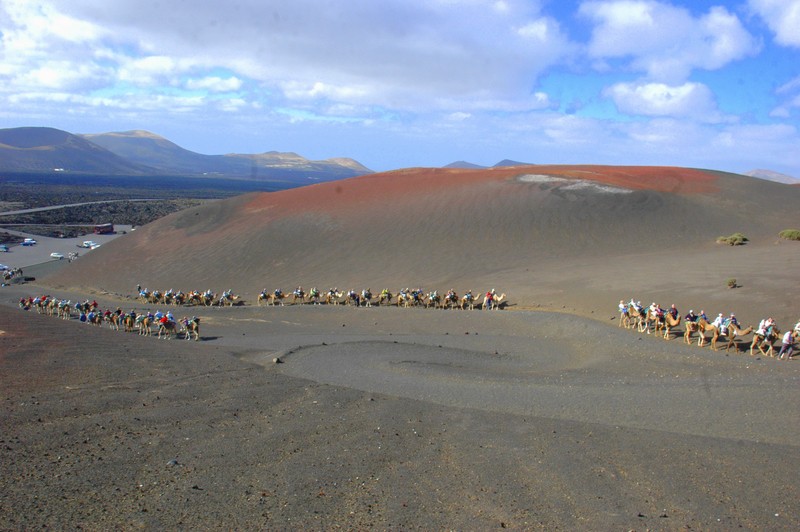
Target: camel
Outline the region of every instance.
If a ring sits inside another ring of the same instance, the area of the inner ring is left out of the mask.
[[[321,295],[319,290],[315,287],[308,292],[309,303],[317,305],[321,305]]]
[[[67,320],[71,319],[71,301],[65,301],[60,303],[58,309],[58,316],[62,319]]]
[[[477,298],[473,295],[471,291],[468,291],[461,299],[461,303],[460,308],[463,310],[469,308],[469,310],[474,310],[474,308],[477,303]]]
[[[741,336],[745,336],[753,332],[753,327],[751,326],[743,330],[738,324],[732,323],[728,326],[726,338],[727,337],[726,349],[724,350],[727,352],[733,347],[738,353],[739,349],[735,341],[737,337]]]
[[[195,341],[199,341],[199,324],[200,318],[195,317],[190,320],[185,317],[181,321],[184,327],[185,335],[185,340],[190,340],[193,335],[195,340]]]
[[[219,298],[218,302],[219,306],[233,306],[242,303],[241,296],[231,294],[230,292],[226,292]]]
[[[377,304],[381,306],[385,300],[387,304],[391,304],[393,297],[392,293],[387,289],[383,289],[379,296]]]
[[[305,302],[305,293],[300,287],[293,292],[293,297],[292,304],[296,304],[298,299],[299,299],[301,303],[299,304],[304,304]]]
[[[115,313],[112,313],[105,316],[105,320],[109,323],[110,328],[114,330],[119,330],[119,315]]]
[[[780,337],[781,331],[775,326],[768,328],[765,334],[761,334],[759,330],[754,333],[753,340],[750,347],[750,355],[753,356],[756,346],[760,352],[765,356],[775,357],[773,343]],[[765,352],[764,348],[765,343],[768,347]]]
[[[261,307],[262,303],[267,304],[270,298],[270,294],[268,293],[266,289],[259,293],[259,294],[257,298],[257,305]]]
[[[636,327],[640,332],[643,332],[643,324],[645,317],[645,313],[644,309],[640,310],[632,304],[628,304],[628,318],[627,327],[632,328]]]
[[[326,305],[340,305],[340,299],[344,294],[344,293],[335,288],[330,290],[326,293],[325,300]]]
[[[687,345],[690,345],[693,341],[691,338],[692,333],[697,332],[697,323],[692,321],[686,320],[685,325],[684,340]]]
[[[639,320],[638,325],[638,332],[644,332],[646,331],[649,336],[650,333],[651,322],[653,325],[653,329],[656,330],[658,329],[658,318],[649,306],[644,312],[643,318]]]
[[[488,300],[485,295],[484,298],[482,308],[486,310],[500,310],[502,301],[506,298],[506,294],[503,293],[499,296],[495,296]]]
[[[667,312],[664,318],[664,340],[671,340],[671,330],[679,326],[681,321],[681,317],[679,313],[677,318],[673,318],[671,314]]]
[[[139,335],[151,336],[152,332],[151,328],[152,320],[151,318],[144,314],[142,314],[136,317],[135,322],[139,329]]]
[[[398,307],[402,306],[407,308],[407,307],[411,306],[412,297],[410,292],[406,292],[400,291],[397,296],[397,305]]]
[[[629,306],[625,305],[622,300],[620,303],[619,309],[620,317],[618,323],[618,327],[623,327],[628,328],[631,321],[630,312]]]
[[[459,299],[455,291],[450,290],[445,296],[442,301],[441,308],[444,309],[451,308],[455,308],[459,306]]]
[[[134,328],[135,328],[136,322],[135,318],[131,314],[127,314],[122,317],[123,327],[125,332],[133,332]]]
[[[172,321],[167,320],[165,321],[159,321],[158,338],[171,339],[173,333],[177,338],[178,332],[178,327],[177,323]]]
[[[360,296],[356,291],[351,289],[346,296],[345,301],[348,306],[352,305],[357,307],[360,306]]]
[[[433,292],[429,293],[426,299],[425,304],[426,309],[431,307],[431,306],[435,309],[440,306],[441,301],[441,297],[438,293],[438,290]]]
[[[699,347],[703,347],[707,344],[705,333],[708,330],[711,334],[711,348],[716,351],[716,343],[719,337],[719,329],[701,316],[696,323],[699,335],[698,344]]]
[[[371,300],[373,296],[370,289],[368,288],[361,291],[361,300],[362,304],[366,307],[371,307],[372,305]]]
[[[272,306],[276,306],[276,304],[280,304],[281,306],[285,306],[283,300],[289,297],[279,289],[270,294],[269,293],[268,303]]]

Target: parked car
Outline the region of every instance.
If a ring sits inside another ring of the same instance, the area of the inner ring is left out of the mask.
[[[64,256],[62,253],[54,252],[50,254],[50,257],[55,259],[59,259],[59,260],[64,258]]]
[[[4,244],[0,244],[0,252],[9,252],[9,250],[8,246]]]
[[[23,242],[22,243],[23,246],[31,246],[37,244],[37,242],[35,239],[31,238],[25,238]]]
[[[5,271],[9,269],[8,265],[0,264],[0,271]]]

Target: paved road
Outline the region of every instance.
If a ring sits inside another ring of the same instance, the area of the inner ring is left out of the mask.
[[[61,209],[65,208],[99,204],[126,202],[159,201],[155,199],[126,199],[122,200],[105,200],[58,205],[34,208],[0,212],[0,217],[5,216],[24,214]]]

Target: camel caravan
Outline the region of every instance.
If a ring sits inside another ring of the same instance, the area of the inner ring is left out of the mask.
[[[37,313],[50,316],[54,316],[64,320],[70,320],[74,318],[82,322],[99,327],[106,323],[114,331],[135,332],[144,336],[151,336],[155,335],[160,339],[169,339],[182,336],[187,340],[193,339],[198,342],[200,338],[199,327],[200,320],[197,316],[190,318],[184,317],[180,320],[176,320],[171,312],[163,313],[160,309],[154,313],[149,312],[138,314],[133,310],[126,313],[119,307],[114,310],[100,310],[97,301],[86,301],[73,303],[69,300],[60,299],[46,295],[37,297],[21,298],[19,302],[19,307],[24,310],[35,309]]]
[[[503,308],[506,297],[505,293],[498,295],[494,289],[486,292],[482,301],[469,290],[460,298],[452,288],[443,297],[438,291],[426,292],[421,289],[401,289],[394,295],[387,287],[375,297],[369,287],[359,292],[355,290],[341,291],[337,288],[332,288],[323,293],[316,286],[307,292],[300,286],[290,293],[283,292],[280,288],[270,292],[265,288],[257,295],[257,305],[279,306],[303,304],[322,305],[346,305],[358,307],[366,307],[392,305],[405,308],[418,307],[424,308],[473,310],[477,308],[488,310],[497,310]]]
[[[244,304],[244,300],[238,295],[234,295],[231,290],[227,290],[217,297],[217,294],[209,290],[202,292],[195,290],[186,293],[170,289],[164,292],[157,290],[150,291],[146,288],[137,287],[138,299],[145,303],[152,304],[183,306],[232,306]]]
[[[752,326],[744,328],[737,320],[735,314],[725,317],[721,312],[713,321],[709,320],[704,311],[697,314],[692,310],[682,317],[673,303],[668,310],[663,310],[659,304],[653,303],[648,307],[643,307],[640,302],[620,300],[619,307],[620,316],[619,327],[634,329],[641,333],[661,335],[666,341],[672,339],[672,335],[683,319],[684,325],[683,339],[688,346],[694,343],[693,335],[697,334],[697,345],[701,347],[708,345],[715,351],[720,349],[720,343],[724,343],[725,351],[739,352],[748,349],[751,356],[755,355],[757,351],[766,356],[791,360],[793,345],[800,336],[800,320],[793,329],[782,334],[772,318],[762,319],[757,328]],[[778,339],[782,340],[781,350],[776,354],[774,346]],[[752,333],[752,341],[745,338]],[[738,339],[745,339],[743,343]]]

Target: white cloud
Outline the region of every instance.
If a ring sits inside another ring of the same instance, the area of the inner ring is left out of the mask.
[[[14,69],[35,68],[45,56],[71,61],[76,65],[94,61],[109,70],[108,86],[120,82],[141,86],[165,86],[224,91],[225,82],[213,80],[215,70],[225,70],[237,79],[257,82],[265,89],[262,93],[307,102],[311,99],[348,105],[375,105],[398,110],[436,110],[437,103],[453,98],[482,101],[525,102],[539,74],[575,49],[554,19],[542,16],[538,2],[511,0],[488,2],[481,0],[387,0],[380,3],[358,0],[333,5],[319,0],[298,0],[294,2],[236,2],[228,4],[203,0],[194,1],[190,17],[182,4],[167,2],[152,4],[129,0],[116,0],[99,7],[95,0],[72,0],[68,2],[8,0],[0,9],[10,13],[8,23],[0,22],[6,51],[15,50],[20,58]],[[69,39],[83,42],[86,46],[62,46]],[[6,61],[0,61],[0,69],[8,69]]]
[[[775,41],[782,45],[796,47],[800,47],[800,0],[749,0],[749,5],[757,14],[763,18],[769,27],[775,34]]]
[[[190,79],[186,81],[186,87],[190,90],[207,90],[211,92],[226,92],[237,91],[242,87],[243,81],[236,77],[223,78],[216,76],[211,76],[198,79]]]
[[[755,54],[759,48],[758,43],[747,31],[736,16],[723,7],[713,7],[704,15],[695,18],[687,9],[652,0],[610,0],[585,2],[580,7],[579,13],[595,24],[588,47],[588,54],[602,63],[608,59],[625,59],[633,70],[645,72],[653,80],[676,83],[685,80],[694,69],[716,70],[734,61]]]
[[[703,121],[719,121],[719,116],[712,92],[705,84],[688,82],[683,84],[675,86],[659,83],[618,83],[606,89],[604,95],[612,99],[620,112],[627,114],[651,116],[665,116],[690,118]]]

